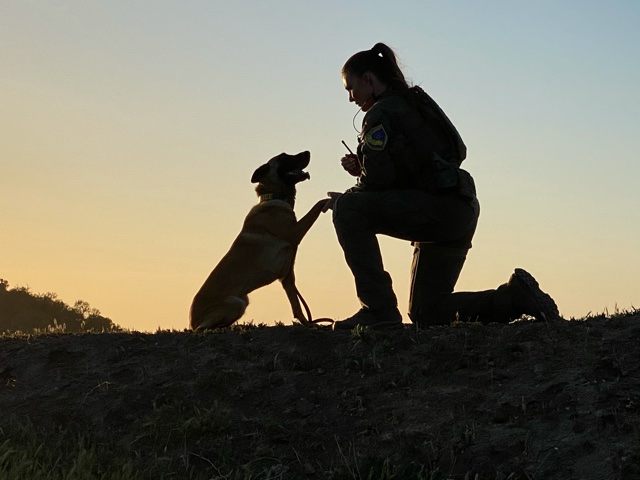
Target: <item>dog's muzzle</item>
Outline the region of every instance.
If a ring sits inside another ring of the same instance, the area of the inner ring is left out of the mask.
[[[310,179],[310,175],[309,173],[302,170],[292,170],[286,173],[287,177],[294,180],[296,183],[299,182]]]

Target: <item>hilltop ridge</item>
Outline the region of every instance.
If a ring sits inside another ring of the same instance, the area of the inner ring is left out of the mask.
[[[640,479],[640,318],[636,311],[610,318],[600,317],[554,325],[524,321],[508,325],[482,326],[471,324],[383,333],[364,330],[346,334],[294,326],[259,327],[246,325],[204,334],[186,332],[75,334],[0,336],[0,478],[369,479]],[[84,473],[83,477],[64,476],[73,468]],[[52,476],[36,476],[38,464]],[[30,468],[15,459],[31,458]]]

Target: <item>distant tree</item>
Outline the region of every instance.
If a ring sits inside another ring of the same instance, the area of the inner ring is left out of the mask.
[[[113,330],[113,325],[110,319],[102,316],[100,310],[91,307],[88,302],[82,300],[78,300],[74,303],[73,310],[85,320],[83,320],[84,330],[100,331],[105,330]]]
[[[99,310],[91,307],[88,302],[77,300],[72,308],[60,300],[56,294],[51,292],[43,294],[34,294],[30,292],[28,287],[18,287],[10,289],[7,281],[0,279],[0,332],[18,332],[31,333],[35,331],[96,332],[111,331],[119,331],[123,330],[108,318],[102,316]]]

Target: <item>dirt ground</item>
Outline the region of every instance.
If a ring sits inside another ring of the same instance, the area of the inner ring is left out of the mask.
[[[269,478],[594,479],[640,479],[640,318],[637,313],[609,318],[594,318],[555,325],[524,321],[508,325],[464,325],[384,333],[362,332],[358,334],[312,330],[300,326],[246,327],[204,334],[186,332],[73,334],[0,337],[0,445],[27,419],[35,432],[63,432],[73,427],[97,444],[126,456],[149,478],[173,478]]]

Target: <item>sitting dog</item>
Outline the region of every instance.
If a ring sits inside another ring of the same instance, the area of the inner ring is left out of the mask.
[[[296,155],[280,154],[258,168],[252,175],[251,182],[258,183],[256,190],[260,200],[250,211],[246,217],[240,233],[228,251],[211,273],[195,296],[190,311],[190,325],[193,330],[205,330],[230,326],[243,315],[248,304],[248,293],[279,279],[290,302],[294,318],[304,324],[312,323],[311,312],[295,286],[294,263],[298,245],[326,206],[328,200],[322,200],[316,203],[304,217],[297,221],[294,212],[296,184],[311,177],[304,170],[310,162],[310,152],[304,151]],[[303,313],[300,300],[306,309],[306,318]]]

